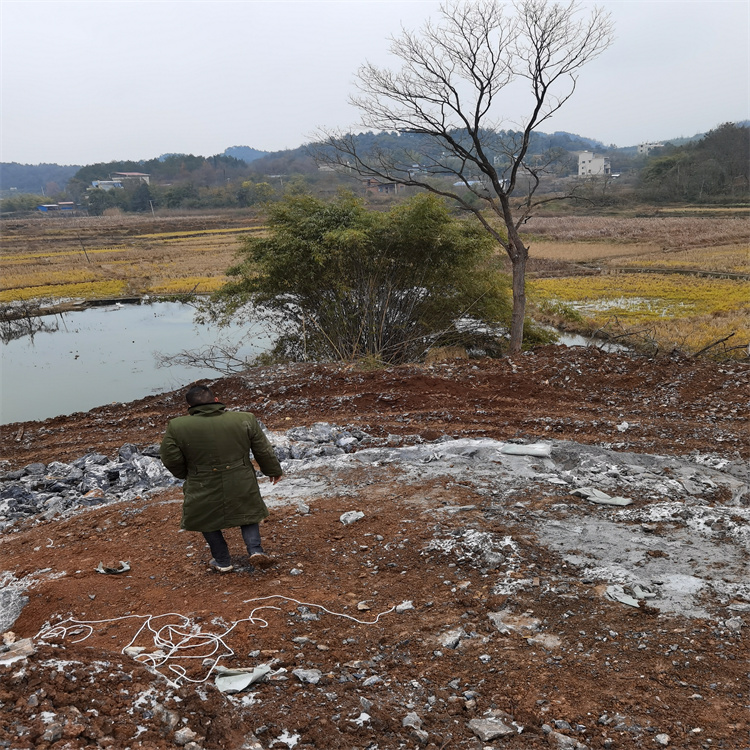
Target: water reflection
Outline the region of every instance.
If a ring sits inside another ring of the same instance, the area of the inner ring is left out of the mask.
[[[43,319],[44,325],[25,335],[3,339],[0,364],[0,423],[35,420],[89,409],[112,402],[128,402],[152,394],[179,388],[198,379],[220,377],[216,371],[205,366],[192,366],[185,362],[174,363],[168,368],[158,367],[160,357],[172,355],[188,349],[237,347],[237,359],[249,359],[269,349],[273,342],[264,332],[241,326],[231,326],[220,331],[216,327],[196,325],[193,321],[194,309],[187,305],[168,301],[149,304],[94,308]],[[22,331],[22,325],[7,330]]]
[[[57,316],[40,316],[38,307],[25,304],[15,304],[0,308],[0,341],[5,344],[28,336],[32,341],[36,334],[42,332],[53,332],[59,330],[59,321]]]

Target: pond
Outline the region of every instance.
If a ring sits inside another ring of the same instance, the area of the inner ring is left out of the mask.
[[[171,302],[154,302],[146,304],[112,305],[37,319],[47,328],[2,344],[0,359],[0,424],[42,419],[89,409],[112,402],[129,402],[149,395],[179,388],[198,379],[220,377],[219,373],[211,368],[182,366],[158,367],[159,355],[173,355],[185,349],[197,349],[217,342],[238,343],[247,331],[237,326],[226,329],[195,325],[193,321],[194,309],[188,305]],[[273,346],[272,338],[255,329],[238,352],[238,356],[251,358]]]

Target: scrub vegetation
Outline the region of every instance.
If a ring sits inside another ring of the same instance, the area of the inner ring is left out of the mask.
[[[510,288],[491,239],[478,225],[453,218],[442,199],[430,194],[420,194],[387,212],[369,211],[361,200],[350,194],[341,194],[335,201],[325,202],[308,195],[291,197],[271,207],[268,235],[246,238],[239,254],[240,262],[228,271],[231,281],[214,296],[206,309],[208,316],[227,322],[245,316],[257,320],[259,315],[280,334],[273,355],[282,360],[372,360],[392,365],[421,359],[432,346],[458,346],[493,356],[503,350],[511,319]],[[529,343],[550,338],[530,325],[526,331]]]

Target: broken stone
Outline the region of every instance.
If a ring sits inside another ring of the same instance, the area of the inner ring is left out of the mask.
[[[180,723],[180,716],[176,711],[168,709],[161,704],[155,703],[153,709],[153,713],[168,730],[172,730]]]
[[[131,569],[129,563],[125,561],[120,561],[119,567],[117,567],[113,564],[109,566],[105,566],[101,561],[95,569],[98,572],[104,574],[121,574],[130,570]]]
[[[489,613],[488,617],[492,623],[500,633],[507,634],[514,632],[524,635],[528,635],[539,631],[541,623],[539,619],[528,615],[515,615],[506,610],[502,610],[494,613]]]
[[[587,750],[587,746],[573,738],[552,730],[547,736],[548,743],[554,748],[561,750]]]
[[[668,746],[671,738],[668,734],[664,733],[660,733],[655,736],[654,741],[657,745],[664,747]]]
[[[402,726],[407,727],[411,727],[415,729],[421,729],[423,722],[416,712],[410,712],[402,721]]]
[[[318,684],[322,676],[322,671],[315,669],[296,669],[291,672],[302,682],[312,684]]]
[[[240,750],[264,750],[263,746],[255,735],[255,734],[251,732],[245,735],[243,743],[239,749]]]
[[[63,728],[61,724],[56,722],[50,724],[43,733],[40,738],[43,742],[56,742],[62,738]]]
[[[345,525],[349,525],[359,520],[364,517],[364,513],[360,511],[348,511],[341,515],[339,519],[341,523]]]
[[[36,652],[31,638],[27,638],[13,642],[4,650],[0,652],[0,663],[5,664],[9,664],[21,659],[24,659]]]
[[[443,647],[453,649],[457,648],[462,638],[467,635],[463,628],[459,628],[454,630],[448,631],[440,636],[438,640]]]
[[[184,746],[193,741],[198,737],[197,733],[192,730],[188,727],[184,727],[174,732],[174,740],[176,744]]]
[[[552,634],[542,634],[527,638],[527,643],[532,646],[540,646],[549,651],[555,650],[561,647],[562,643],[561,639],[557,636]]]
[[[517,444],[506,444],[501,447],[500,453],[510,455],[524,455],[538,457],[550,457],[551,453],[551,445],[542,443],[523,445]]]
[[[581,497],[597,504],[619,506],[627,506],[634,502],[630,499],[619,496],[611,496],[593,487],[582,487],[571,491],[572,495]]]
[[[468,724],[469,729],[482,741],[491,741],[498,738],[515,735],[517,730],[507,724],[499,718],[490,715],[489,717],[471,720]]]

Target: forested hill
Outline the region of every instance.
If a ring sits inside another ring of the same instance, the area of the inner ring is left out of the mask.
[[[7,191],[14,187],[18,192],[53,195],[65,189],[69,180],[74,177],[81,182],[107,178],[112,171],[135,171],[150,173],[154,181],[177,180],[196,174],[199,170],[221,169],[225,178],[243,177],[246,165],[252,165],[253,171],[265,173],[306,173],[315,169],[304,145],[297,148],[273,152],[262,151],[248,146],[230,146],[223,153],[208,157],[170,153],[148,160],[116,161],[80,166],[63,166],[55,164],[36,164],[0,163],[0,191]],[[565,132],[556,132],[552,134],[532,133],[531,153],[540,153],[554,148],[569,151],[605,148],[600,141]],[[383,149],[408,147],[407,141],[421,138],[418,136],[384,132],[380,133],[366,132],[356,136],[362,147],[369,148],[375,145]]]
[[[2,162],[0,166],[0,190],[5,191],[12,189],[22,193],[31,193],[45,195],[52,195],[64,189],[67,183],[81,167],[80,165],[62,165],[45,163],[36,165],[22,164],[14,162]]]

